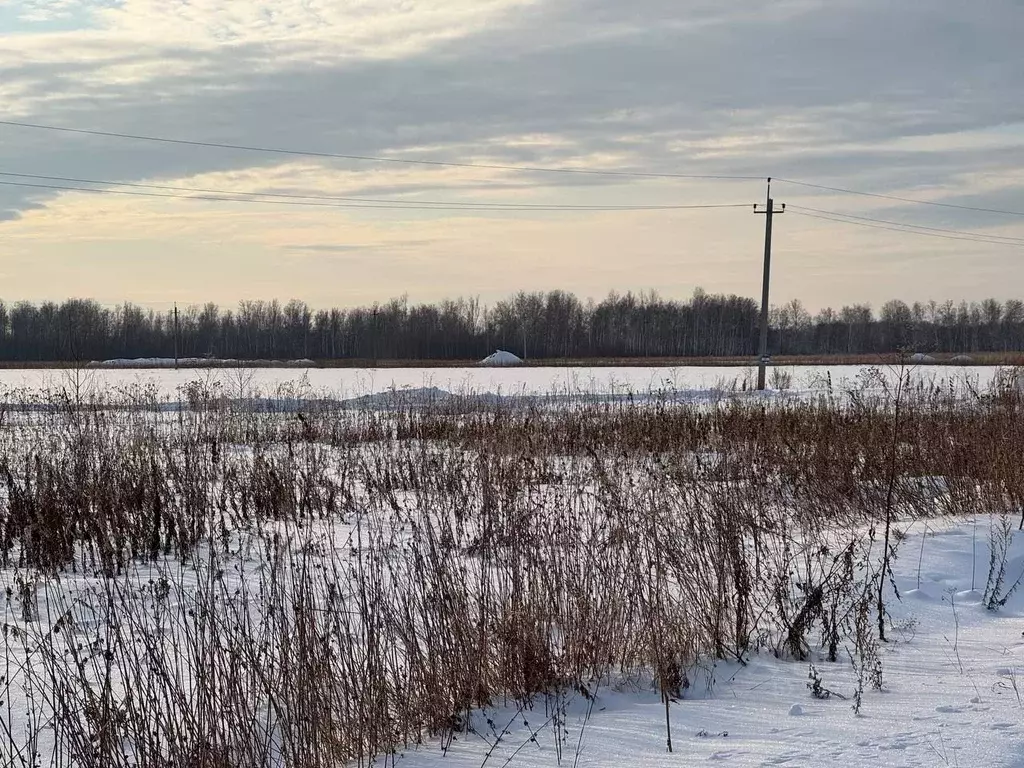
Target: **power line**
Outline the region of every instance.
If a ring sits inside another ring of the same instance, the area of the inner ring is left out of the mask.
[[[411,165],[558,174],[570,174],[636,178],[751,181],[764,179],[765,176],[717,174],[695,174],[629,171],[461,162],[387,157],[248,145],[231,143],[181,139],[176,138],[60,126],[22,121],[0,120],[0,125],[32,129],[119,139],[286,155]],[[776,177],[774,181],[815,189],[915,204],[978,212],[1024,217],[1024,211],[1017,211],[931,201],[819,184],[795,179]]]
[[[253,192],[105,180],[0,171],[0,176],[14,178],[61,182],[73,184],[93,184],[108,187],[123,187],[180,192],[204,195],[219,195],[249,198],[280,198],[288,200],[316,200],[381,204],[392,204],[398,207],[459,207],[502,210],[508,208],[520,210],[643,210],[675,209],[680,206],[630,205],[591,205],[545,204],[410,200],[308,194]],[[262,202],[274,202],[271,200],[262,200]]]
[[[78,192],[186,200],[314,207],[352,209],[428,210],[439,211],[447,210],[480,212],[497,211],[541,212],[622,211],[693,210],[704,209],[747,208],[750,204],[714,204],[647,206],[587,206],[569,207],[554,205],[543,207],[523,207],[518,204],[482,208],[469,205],[430,205],[383,203],[339,203],[293,200],[275,200],[203,194],[190,195],[169,193],[81,187],[27,182],[0,181],[0,185],[62,191],[74,191]],[[227,192],[226,195],[236,194]]]
[[[992,240],[976,237],[965,237],[954,235],[948,235],[932,232],[906,229],[860,221],[793,210],[794,214],[804,217],[865,227],[952,240],[1018,247],[1022,247],[1023,244],[999,240]]]
[[[1024,212],[939,202],[916,199],[893,195],[861,191],[824,185],[803,181],[781,178],[775,179],[775,181],[816,189],[835,192],[897,201],[907,203],[932,206],[962,210],[1016,216],[1024,216]]]
[[[762,176],[639,172],[633,171],[586,169],[559,167],[525,166],[399,158],[292,149],[183,139],[77,128],[8,120],[0,120],[0,125],[102,137],[190,146],[287,155],[399,164],[524,172],[563,174],[574,174],[645,178],[720,180],[763,180]]]
[[[978,232],[934,227],[862,216],[813,208],[791,204],[790,209],[826,215],[837,216],[861,221],[907,228],[915,230],[922,230],[939,233],[991,239],[1007,241],[1012,243],[1024,245],[1024,237],[997,235]]]
[[[942,234],[895,227],[847,219],[836,216],[816,214],[793,210],[792,212],[798,216],[871,228],[940,238],[944,239],[1020,247],[1021,244],[998,240],[992,240],[976,237],[966,237]]]

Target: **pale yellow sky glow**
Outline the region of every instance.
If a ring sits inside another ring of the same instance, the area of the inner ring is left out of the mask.
[[[930,10],[898,9],[885,2],[787,0],[778,9],[739,14],[709,2],[577,0],[438,0],[410,2],[216,2],[0,0],[0,119],[169,138],[447,162],[732,176],[773,176],[954,206],[927,206],[777,182],[774,197],[793,206],[776,224],[773,300],[800,298],[811,308],[888,300],[1009,298],[1024,284],[1024,217],[995,211],[1024,211],[1024,114],[1010,94],[1021,71],[1011,27],[1013,3],[996,1],[987,17],[972,17],[950,0]],[[0,124],[0,277],[3,301],[91,297],[108,304],[234,303],[245,298],[301,298],[316,306],[364,304],[406,294],[415,302],[466,294],[491,302],[518,290],[568,289],[584,297],[650,289],[683,298],[694,290],[758,295],[764,220],[747,209],[620,211],[540,211],[410,210],[217,202],[46,189],[17,185],[94,186],[38,176],[104,180],[185,188],[391,201],[596,206],[750,204],[763,201],[763,181],[576,176],[300,157],[79,135]],[[930,67],[937,50],[949,55],[950,35],[958,36],[955,83]],[[741,51],[759,52],[770,62],[756,88]],[[851,223],[809,218],[801,207],[862,217]],[[857,29],[874,29],[872,49],[856,47]]]

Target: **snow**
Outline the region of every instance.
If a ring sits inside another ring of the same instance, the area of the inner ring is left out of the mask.
[[[347,401],[346,404],[351,406],[379,409],[395,408],[400,409],[411,407],[428,407],[438,405],[454,397],[450,392],[436,387],[418,387],[414,388],[397,389],[384,392],[357,397]]]
[[[129,368],[91,368],[87,370],[21,369],[0,369],[0,394],[5,390],[41,391],[75,388],[78,380],[94,390],[120,390],[135,386],[154,387],[161,398],[177,397],[183,387],[197,381],[219,383],[227,393],[259,393],[270,396],[283,386],[340,399],[405,389],[436,387],[456,394],[483,393],[531,395],[564,394],[618,394],[683,391],[751,390],[756,382],[756,368],[750,366],[728,367],[559,367],[477,366],[460,368],[351,368],[233,368],[140,370]],[[777,366],[793,380],[789,392],[823,392],[830,387],[836,391],[856,386],[873,366]],[[925,385],[985,388],[1009,369],[992,366],[941,366],[912,371],[912,379]],[[898,374],[897,368],[881,367],[881,374],[893,381]]]
[[[848,660],[810,660],[832,697],[816,699],[808,688],[810,664],[755,654],[744,666],[736,662],[707,663],[683,697],[668,707],[673,752],[666,748],[666,707],[649,680],[594,681],[587,689],[537,699],[529,706],[504,705],[471,714],[472,730],[458,732],[450,742],[430,741],[377,763],[413,768],[547,767],[616,768],[625,765],[661,768],[709,763],[741,767],[842,765],[846,768],[960,766],[1023,768],[1024,757],[1024,594],[1016,592],[998,613],[982,606],[989,564],[988,536],[998,518],[982,516],[905,524],[906,535],[894,565],[894,582],[902,598],[889,594],[889,642],[880,649],[885,681],[880,691],[866,689],[859,715],[852,710],[856,676]],[[1007,561],[1007,585],[1024,573],[1024,534],[1011,529]],[[63,590],[82,579],[73,575],[65,579]],[[0,585],[10,582],[8,573],[0,573]]]
[[[387,760],[406,768],[567,765],[602,768],[626,765],[659,768],[713,761],[736,766],[792,765],[897,766],[968,765],[1024,768],[1024,589],[1011,593],[997,612],[985,608],[990,587],[990,538],[1001,518],[980,515],[976,518],[947,518],[900,524],[892,584],[887,597],[889,642],[880,647],[885,682],[879,692],[865,688],[862,709],[852,711],[857,674],[847,657],[832,663],[813,655],[809,663],[778,659],[763,651],[740,662],[705,661],[691,674],[692,686],[667,708],[673,751],[666,751],[666,706],[648,679],[601,679],[587,688],[540,697],[524,709],[506,704],[471,714],[472,729],[460,731],[450,743],[430,741]],[[296,408],[329,392],[364,393],[354,397],[324,401],[380,409],[436,406],[462,397],[578,399],[585,391],[601,397],[631,398],[630,392],[664,393],[676,400],[714,399],[748,369],[598,369],[498,371],[356,371],[307,371],[296,381],[296,373],[270,370],[164,371],[143,374],[133,371],[48,372],[56,386],[110,387],[110,382],[152,381],[172,398],[197,385],[268,410]],[[845,381],[870,378],[866,368],[799,370],[799,392],[822,392]],[[1005,587],[1024,579],[1024,533],[1016,532],[1016,517],[1007,532]],[[63,573],[42,587],[62,594],[66,605],[77,605],[90,581],[85,574]],[[970,377],[995,376],[998,369],[946,369],[918,378],[923,383],[970,381]],[[950,491],[944,477],[934,476],[899,480],[937,502]],[[329,544],[343,547],[351,522],[322,521]],[[0,684],[9,704],[0,719],[27,709],[11,681]],[[816,699],[807,686],[813,669],[832,696]],[[48,637],[58,631],[45,616],[34,621],[34,636]],[[465,378],[448,389],[423,380],[431,375]],[[17,587],[14,570],[0,570],[0,590]],[[139,565],[127,581],[143,583],[155,573]],[[172,583],[189,573],[182,564],[167,562]],[[245,566],[265,567],[259,555],[239,554]],[[1024,371],[1008,371],[1006,377],[1024,390]],[[559,390],[543,389],[544,376],[561,377]],[[9,597],[4,623],[17,624]],[[5,372],[30,376],[40,372]]]
[[[915,363],[933,363],[937,360],[933,357],[924,353],[914,353],[910,358],[911,361]]]
[[[655,691],[625,687],[597,689],[593,708],[583,696],[574,697],[559,728],[548,724],[544,701],[523,714],[509,708],[479,715],[479,734],[460,735],[446,750],[434,743],[400,756],[396,764],[409,768],[478,768],[482,765],[537,768],[562,764],[603,768],[633,765],[654,768],[712,763],[743,767],[841,765],[847,768],[883,766],[975,766],[1021,768],[1024,763],[1024,602],[1019,592],[999,613],[987,610],[980,604],[988,566],[987,534],[990,518],[980,517],[975,520],[917,523],[911,526],[895,566],[896,583],[904,599],[891,602],[891,641],[882,648],[884,683],[881,691],[865,691],[860,715],[852,711],[855,677],[848,660],[814,663],[825,687],[846,698],[815,699],[807,688],[809,665],[760,656],[746,664],[720,663],[711,670],[712,690],[695,685],[689,697],[670,706],[673,753],[666,752],[665,706]],[[1007,580],[1014,580],[1024,569],[1024,534],[1014,531]],[[484,725],[488,719],[497,725],[497,734]]]
[[[523,363],[522,359],[510,352],[502,350],[497,350],[479,363],[483,366],[504,366],[519,365]]]

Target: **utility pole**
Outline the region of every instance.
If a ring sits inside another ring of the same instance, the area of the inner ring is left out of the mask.
[[[762,211],[756,203],[754,207],[755,214],[766,214],[766,220],[763,275],[762,299],[760,318],[760,335],[757,390],[764,390],[766,383],[766,367],[769,360],[768,353],[769,295],[773,215],[786,212],[784,203],[779,210],[775,210],[770,188],[772,178],[768,177],[767,183],[766,203]]]
[[[373,321],[371,335],[371,352],[373,361],[371,366],[375,369],[378,365],[378,307],[375,305],[372,311]]]
[[[177,306],[175,301],[173,310],[174,320],[174,326],[173,330],[174,342],[174,367],[176,371],[178,369],[179,349],[179,319]]]

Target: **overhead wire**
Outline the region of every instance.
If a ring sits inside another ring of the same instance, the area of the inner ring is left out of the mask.
[[[876,193],[825,185],[792,179],[772,177],[772,181],[832,192],[862,196],[896,201],[905,203],[940,207],[961,210],[1024,217],[1024,211],[1017,211],[924,200],[882,193]]]
[[[317,200],[265,199],[258,197],[239,197],[237,193],[227,191],[215,194],[178,194],[170,192],[159,192],[50,184],[21,181],[0,181],[0,186],[9,186],[61,191],[71,191],[87,193],[203,201],[314,207],[324,208],[456,211],[479,212],[517,211],[522,212],[651,211],[746,208],[751,206],[747,203],[633,206],[575,206],[520,204],[490,204],[487,208],[471,204],[425,204],[394,202],[329,202]]]
[[[633,211],[686,210],[747,207],[747,204],[649,205],[581,205],[384,199],[314,194],[249,192],[18,173],[0,171],[0,176],[36,181],[0,181],[0,185],[51,190],[209,201],[321,207],[411,210],[516,211]],[[447,161],[366,155],[196,140],[90,129],[13,120],[0,120],[0,126],[5,126],[118,139],[285,155],[412,165],[538,173],[571,174],[636,178],[727,180],[763,180],[764,176],[658,172]],[[1023,238],[925,226],[823,210],[790,204],[792,212],[808,217],[942,238],[1011,245],[1024,245]],[[1024,216],[1024,212],[917,199],[896,195],[870,192],[781,177],[773,177],[773,181],[807,188],[929,206],[1013,216]],[[100,185],[96,187],[70,186],[84,184]],[[57,184],[44,184],[37,181],[61,182]]]
[[[256,192],[190,187],[146,183],[105,180],[0,171],[1,177],[28,179],[76,184],[91,184],[109,187],[124,187],[204,194],[209,194],[264,198],[272,198],[394,204],[403,205],[483,207],[481,208],[514,206],[525,208],[549,208],[554,206],[560,209],[593,209],[591,205],[504,203],[460,201],[403,200],[395,198],[372,198],[316,194],[306,194],[271,192]],[[614,209],[645,209],[650,206],[638,205],[615,205]]]
[[[763,176],[630,171],[615,169],[592,169],[448,161],[378,156],[261,146],[209,141],[191,140],[149,135],[97,130],[11,120],[0,120],[0,125],[100,137],[252,152],[372,162],[504,171],[561,174],[572,174],[645,178],[723,180],[764,180]]]
[[[14,120],[0,120],[0,125],[31,129],[119,139],[254,152],[386,163],[522,172],[675,179],[732,180],[745,181],[764,180],[766,176],[730,174],[702,174],[634,171],[618,169],[602,169],[463,162],[367,155],[197,140],[123,132],[90,129]],[[771,177],[775,182],[832,192],[870,197],[906,203],[978,212],[1024,217],[1024,211],[1020,211],[942,202],[853,189],[782,177]]]
[[[905,228],[874,223],[866,221],[843,218],[838,215],[826,215],[795,210],[792,212],[799,216],[827,221],[890,231],[945,239],[1015,247],[1024,247],[1024,243],[1012,242],[1004,240],[988,239],[984,236],[971,237]]]
[[[393,204],[397,206],[454,207],[480,208],[485,210],[490,208],[501,209],[512,207],[516,210],[538,209],[543,210],[633,210],[674,209],[679,206],[631,205],[583,205],[559,204],[503,203],[467,201],[402,200],[395,198],[372,198],[315,194],[305,194],[270,192],[254,192],[118,181],[0,171],[0,177],[17,178],[78,184],[92,184],[107,187],[123,187],[192,193],[194,194],[236,196],[248,198],[279,198],[289,200],[316,200],[381,204]]]
[[[1012,243],[1024,245],[1024,237],[989,234],[981,232],[934,227],[852,214],[825,210],[793,204],[789,204],[787,210],[801,211],[845,218],[866,222],[937,233],[1002,240]]]

